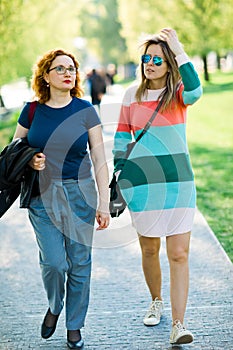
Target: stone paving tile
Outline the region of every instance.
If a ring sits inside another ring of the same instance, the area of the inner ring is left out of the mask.
[[[195,337],[194,343],[183,347],[170,346],[168,341],[170,332],[171,316],[169,297],[169,274],[164,241],[162,245],[161,256],[161,262],[163,273],[163,294],[165,307],[164,314],[160,324],[156,327],[145,327],[142,323],[143,316],[150,302],[149,294],[142,274],[140,250],[135,234],[128,222],[129,218],[126,212],[119,221],[113,221],[112,225],[109,230],[103,233],[96,239],[93,254],[93,268],[91,288],[91,299],[85,328],[82,332],[85,340],[85,349],[138,350],[174,350],[178,349],[187,350],[208,350],[233,349],[233,314],[232,310],[233,298],[233,286],[232,265],[211,232],[201,214],[197,212],[191,245],[190,260],[190,291],[186,315],[186,323],[193,332]],[[43,350],[67,349],[66,344],[66,333],[64,325],[64,311],[61,315],[56,332],[52,338],[46,341],[40,338],[40,325],[47,307],[45,294],[42,285],[38,260],[37,246],[25,210],[19,210],[16,203],[5,215],[0,221],[0,235],[1,239],[0,252],[0,309],[1,313],[0,328],[0,350],[24,350],[28,349]],[[120,229],[116,227],[121,220]]]

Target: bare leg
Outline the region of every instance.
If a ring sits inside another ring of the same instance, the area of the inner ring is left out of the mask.
[[[162,301],[161,294],[161,272],[159,256],[160,244],[160,238],[155,238],[140,236],[139,234],[139,240],[141,248],[142,254],[142,265],[145,279],[153,300],[157,297]]]
[[[177,318],[183,324],[187,301],[188,296],[189,282],[189,265],[188,261],[189,251],[190,236],[190,232],[186,233],[167,237],[166,241],[167,243],[167,253],[169,261],[170,267],[170,294],[172,311],[172,315],[173,323]]]

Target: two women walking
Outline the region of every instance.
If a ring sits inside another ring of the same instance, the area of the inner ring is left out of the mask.
[[[109,181],[103,142],[101,123],[93,105],[82,99],[79,71],[79,64],[73,55],[63,50],[51,50],[39,59],[34,69],[32,84],[37,104],[31,124],[29,118],[30,103],[26,104],[20,115],[14,138],[27,138],[29,146],[41,149],[29,162],[29,166],[38,171],[39,175],[40,193],[31,199],[28,214],[37,239],[42,277],[48,301],[48,306],[41,328],[41,336],[46,339],[50,338],[55,331],[58,319],[65,302],[66,310],[67,344],[70,349],[80,349],[84,344],[80,330],[84,325],[89,302],[93,235],[95,218],[101,231],[109,226]],[[196,203],[196,193],[193,173],[190,161],[186,137],[187,107],[197,101],[201,95],[202,91],[198,75],[179,41],[176,33],[173,29],[165,28],[159,34],[150,36],[142,45],[142,53],[140,67],[140,82],[126,90],[114,139],[114,171],[117,175],[122,194],[128,206],[133,224],[137,232],[142,254],[142,265],[146,282],[151,295],[150,306],[143,319],[145,326],[154,326],[159,324],[163,310],[163,299],[161,293],[162,280],[159,256],[161,238],[166,237],[167,254],[170,266],[170,291],[172,314],[171,344],[181,344],[193,342],[193,334],[183,325],[188,295],[189,279],[189,247]],[[149,129],[135,146],[127,161],[122,160],[122,156],[132,138],[138,136],[162,99],[162,106]],[[46,187],[42,186],[46,178]]]

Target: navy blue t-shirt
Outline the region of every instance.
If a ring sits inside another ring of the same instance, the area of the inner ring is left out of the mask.
[[[66,106],[61,108],[53,108],[43,104],[37,104],[31,127],[28,118],[30,102],[26,104],[21,113],[18,122],[21,125],[29,130],[27,137],[31,147],[39,147],[46,156],[46,164],[52,178],[57,179],[81,179],[91,177],[91,163],[88,151],[88,130],[100,124],[100,120],[93,106],[87,101],[74,97],[70,103]]]

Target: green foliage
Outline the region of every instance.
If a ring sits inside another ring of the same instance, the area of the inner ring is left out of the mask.
[[[1,42],[0,59],[0,87],[3,82],[9,81],[17,77],[17,69],[14,63],[14,57],[17,51],[17,44],[18,46],[17,38],[21,36],[22,30],[22,24],[18,15],[18,13],[22,6],[23,0],[15,0],[14,2],[6,0],[0,0],[0,38]]]
[[[47,50],[57,47],[61,47],[74,51],[74,38],[78,35],[80,23],[76,18],[76,14],[79,5],[68,0],[63,2],[56,0],[40,0],[40,3],[36,0],[16,0],[12,1],[4,0],[0,0],[0,37],[2,50],[0,52],[0,86],[6,83],[10,82],[19,77],[26,77],[29,79],[31,75],[31,69],[38,56],[42,55]]]
[[[165,27],[172,27],[176,30],[181,41],[184,44],[186,52],[190,55],[198,55],[204,59],[209,52],[213,51],[224,56],[230,50],[232,50],[233,35],[233,31],[228,29],[232,27],[233,9],[232,0],[175,0],[177,1],[168,0],[155,3],[153,0],[135,0],[129,3],[123,0],[119,0],[119,14],[122,25],[122,34],[125,38],[129,52],[131,60],[136,63],[138,55],[137,46],[138,40],[142,33],[156,33]],[[207,71],[205,74],[206,78],[208,77]]]
[[[174,17],[173,24],[181,35],[181,38],[188,48],[189,54],[198,54],[201,56],[205,55],[212,51],[219,52],[223,50],[232,49],[233,34],[227,29],[231,25],[233,12],[232,2],[228,0],[184,0],[180,0],[175,2],[179,13],[178,21],[176,16]],[[224,34],[228,32],[228,36]],[[182,21],[179,19],[183,18]]]
[[[117,0],[105,0],[101,1],[93,0],[89,0],[88,5],[85,3],[79,15],[81,16],[82,20],[81,31],[81,35],[87,39],[89,50],[95,52],[102,64],[106,65],[111,62],[117,64],[125,63],[127,56],[125,41],[120,34],[121,25],[118,19],[118,13]]]
[[[31,74],[31,69],[38,56],[51,48],[60,47],[73,51],[81,62],[85,62],[87,51],[99,59],[101,65],[106,65],[111,62],[117,65],[131,61],[137,64],[139,55],[138,48],[139,37],[146,33],[155,33],[164,27],[173,27],[177,30],[180,40],[184,43],[187,54],[203,56],[213,50],[222,56],[232,49],[233,36],[232,25],[233,11],[232,0],[168,0],[155,3],[154,0],[136,0],[129,2],[122,0],[81,0],[77,1],[67,0],[63,1],[57,0],[16,0],[12,1],[0,0],[0,37],[2,50],[0,50],[0,86],[20,77],[26,77],[29,81]],[[75,48],[74,38],[83,36],[88,44],[86,48]]]
[[[169,23],[168,19],[170,15],[170,11],[166,11],[166,16],[164,15],[165,11],[165,7],[171,9],[174,5],[174,1],[168,0],[166,6],[163,1],[156,3],[156,7],[153,0],[134,0],[133,2],[129,2],[122,0],[118,0],[119,6],[119,18],[122,24],[122,30],[121,32],[127,43],[128,50],[129,52],[130,60],[137,63],[138,58],[139,54],[138,49],[140,42],[142,36],[146,34],[151,33],[150,34],[158,32],[161,28],[169,26],[166,24]]]
[[[19,116],[19,112],[16,112],[12,114],[9,119],[4,120],[0,120],[0,151],[12,140],[15,130],[17,122]]]

